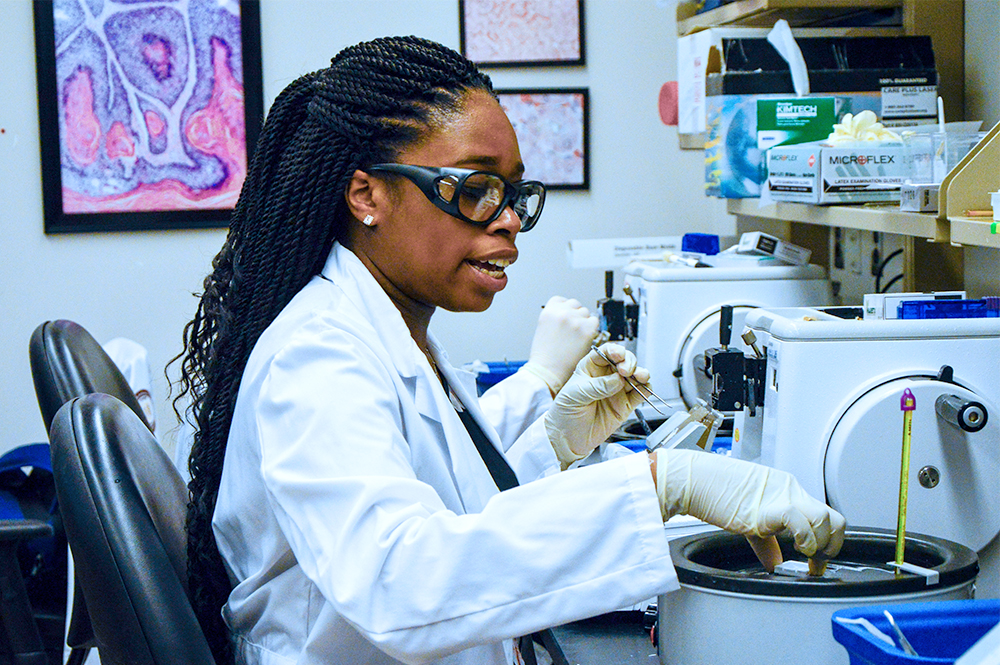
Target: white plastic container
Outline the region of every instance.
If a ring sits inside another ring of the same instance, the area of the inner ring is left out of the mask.
[[[775,665],[780,664],[849,665],[848,653],[832,638],[831,615],[836,610],[868,605],[972,598],[978,569],[977,554],[960,544],[915,534],[907,534],[906,561],[927,568],[940,576],[935,584],[918,574],[904,573],[898,577],[887,563],[894,559],[895,533],[881,530],[849,529],[841,555],[830,561],[823,577],[793,577],[765,573],[743,537],[726,532],[697,534],[671,541],[671,551],[682,589],[658,597],[658,649],[661,665]],[[786,560],[803,559],[785,539],[781,543]]]
[[[997,398],[1000,375],[1000,318],[858,320],[841,318],[812,308],[755,309],[744,320],[767,351],[763,420],[760,437],[761,463],[792,473],[810,495],[824,499],[851,523],[890,529],[896,527],[903,420],[899,398],[907,388],[917,398],[912,423],[907,528],[962,544],[977,551],[982,568],[978,581],[981,597],[1000,597],[1000,438],[1000,403]],[[937,411],[938,399],[949,396],[983,406],[983,428],[971,432],[947,423]]]
[[[626,266],[624,279],[639,303],[639,319],[636,352],[639,363],[650,371],[654,389],[658,395],[682,408],[691,408],[699,396],[704,399],[706,379],[695,372],[696,357],[707,349],[719,346],[719,313],[722,305],[733,305],[733,346],[745,348],[739,337],[746,314],[750,309],[768,306],[819,306],[832,304],[831,285],[824,269],[818,265],[791,266],[772,259],[714,256],[704,261],[719,261],[720,267],[696,268],[665,262],[633,262]]]

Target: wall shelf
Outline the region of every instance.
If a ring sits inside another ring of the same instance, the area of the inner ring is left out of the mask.
[[[991,233],[992,219],[967,217],[967,210],[988,210],[992,209],[991,192],[1000,191],[1000,124],[996,124],[948,174],[942,181],[939,202],[940,209],[950,222],[952,242],[968,245],[991,247],[1000,247],[1000,234]]]
[[[925,239],[938,243],[955,243],[991,247],[1000,247],[1000,234],[990,234],[990,223],[966,216],[966,209],[989,209],[989,191],[1000,191],[1000,128],[999,124],[941,183],[940,214],[899,211],[898,205],[868,205],[822,206],[780,202],[761,207],[759,199],[729,199],[726,210],[738,218],[875,231]],[[948,12],[941,12],[939,0],[737,0],[697,15],[692,3],[679,3],[677,13],[678,35],[716,26],[770,27],[781,17],[794,26],[828,18],[843,18],[859,11],[882,9],[901,9],[902,28],[909,35],[929,34],[932,38],[939,77],[939,91],[952,118],[964,118],[964,2],[956,0]]]
[[[844,19],[870,10],[891,9],[900,9],[904,7],[904,0],[738,0],[702,13],[694,13],[693,7],[684,3],[678,4],[678,35],[684,35],[702,29],[724,25],[746,27],[772,27],[776,19],[783,18],[793,27],[814,25],[833,19]]]
[[[985,247],[1000,248],[1000,233],[991,233],[993,221],[983,221],[971,218],[952,218],[950,222],[952,242],[960,244]]]
[[[679,36],[718,26],[772,28],[778,19],[785,19],[791,27],[822,27],[834,19],[842,26],[851,24],[851,17],[873,10],[900,9],[900,26],[906,35],[931,35],[939,78],[938,93],[944,100],[948,119],[961,119],[965,117],[964,91],[964,0],[949,0],[948,11],[942,11],[941,0],[737,0],[703,13],[696,13],[696,2],[678,2],[676,13],[677,32]]]
[[[728,199],[727,212],[742,217],[806,223],[825,226],[865,230],[923,238],[937,242],[948,242],[950,238],[948,222],[931,213],[921,213],[900,211],[898,205],[858,205],[824,206],[797,203],[779,202],[761,206],[759,199]]]
[[[760,206],[760,199],[728,199],[726,211],[735,216],[737,229],[770,228],[779,233],[781,224],[794,241],[811,248],[815,257],[827,252],[825,228],[846,228],[906,236],[905,258],[907,266],[904,290],[920,291],[962,288],[962,249],[952,244],[1000,247],[1000,234],[990,234],[990,224],[981,218],[967,218],[966,210],[987,208],[982,199],[1000,188],[1000,137],[974,163],[972,152],[967,161],[974,164],[962,175],[963,161],[941,182],[941,211],[937,214],[900,211],[899,205],[859,205],[821,206],[781,202]],[[694,3],[682,2],[677,5],[677,35],[682,35],[717,26],[772,27],[777,19],[785,19],[793,27],[817,26],[832,19],[849,24],[853,16],[872,10],[897,9],[904,35],[930,35],[934,46],[935,64],[938,71],[938,94],[942,97],[949,119],[965,118],[965,81],[964,0],[949,1],[948,11],[941,11],[941,0],[738,0],[697,15]],[[952,180],[951,203],[946,205]]]
[[[1000,248],[1000,233],[993,233],[992,219],[968,216],[968,210],[991,210],[991,192],[1000,191],[1000,123],[997,123],[945,177],[940,184],[938,213],[902,212],[897,205],[854,205],[828,206],[783,202],[762,206],[759,199],[727,199],[727,212],[741,218],[760,219],[882,232],[926,239],[934,242]]]

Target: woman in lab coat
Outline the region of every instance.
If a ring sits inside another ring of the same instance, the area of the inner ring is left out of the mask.
[[[642,399],[622,377],[645,384],[650,377],[620,345],[603,346],[613,365],[589,350],[594,319],[574,301],[555,299],[544,310],[526,367],[493,389],[487,413],[479,406],[472,377],[452,367],[427,327],[434,310],[484,311],[507,282],[506,268],[517,259],[516,236],[537,222],[544,190],[524,178],[517,139],[485,76],[457,52],[413,37],[380,39],[343,50],[327,68],[291,83],[273,103],[224,245],[214,262],[195,319],[186,327],[181,396],[192,397],[197,428],[190,461],[189,574],[194,603],[219,660],[253,663],[427,663],[508,664],[522,658],[512,638],[616,609],[678,587],[662,522],[672,514],[686,513],[741,533],[767,535],[789,528],[805,554],[837,552],[845,522],[785,474],[717,455],[688,452],[638,454],[582,467],[577,464],[613,432]]]

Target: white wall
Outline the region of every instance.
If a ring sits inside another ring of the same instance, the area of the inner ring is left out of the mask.
[[[1000,33],[1000,0],[965,0],[965,31],[966,49],[965,66],[966,88],[966,120],[983,120],[983,127],[988,129],[1000,122],[1000,72],[995,45],[996,35]],[[1000,295],[1000,251],[986,248],[967,248],[964,252],[965,264],[965,287],[971,297],[980,297],[990,295]]]
[[[1000,122],[1000,69],[996,53],[995,42],[1000,26],[1000,0],[965,0],[965,32],[966,48],[965,67],[966,89],[966,120],[983,120],[983,127],[988,129]]]
[[[438,313],[431,326],[449,349],[454,362],[526,357],[539,306],[553,293],[576,297],[591,306],[604,294],[601,270],[570,270],[564,256],[568,239],[679,234],[688,230],[732,234],[732,222],[719,201],[701,196],[702,154],[677,149],[676,131],[660,123],[656,104],[661,85],[676,74],[674,3],[664,0],[586,0],[586,67],[490,71],[497,87],[584,86],[590,88],[591,189],[587,192],[553,192],[538,228],[518,239],[522,257],[510,271],[510,284],[486,314]],[[0,406],[0,450],[46,439],[31,380],[27,349],[30,334],[42,321],[67,317],[85,326],[101,343],[117,335],[135,339],[149,349],[161,437],[172,446],[172,423],[163,368],[180,350],[181,329],[193,314],[201,282],[224,239],[224,230],[45,236],[43,232],[31,0],[0,0],[0,23],[4,33],[0,53],[0,299],[5,311],[0,321],[0,373],[5,383]],[[324,66],[342,46],[388,34],[418,34],[458,48],[458,5],[457,0],[262,0],[262,40],[265,105],[296,76]]]

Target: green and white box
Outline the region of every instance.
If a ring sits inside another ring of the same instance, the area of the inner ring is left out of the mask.
[[[829,136],[833,126],[838,120],[837,110],[838,100],[833,97],[803,97],[799,98],[769,99],[757,99],[757,146],[759,150],[765,151],[777,145],[782,145],[821,141]]]
[[[768,177],[766,185],[772,200],[821,204],[880,202],[898,202],[900,198],[900,187],[910,176],[904,146],[896,143],[861,142],[856,144],[832,146],[815,143],[776,146],[767,152]]]

